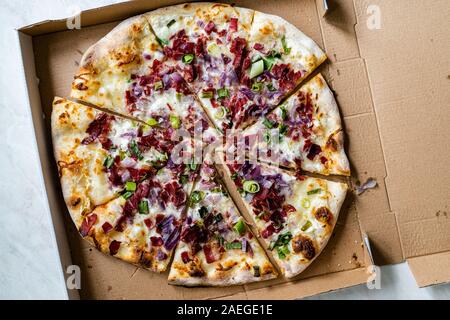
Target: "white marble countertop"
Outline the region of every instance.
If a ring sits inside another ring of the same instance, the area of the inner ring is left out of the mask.
[[[118,2],[113,0],[81,0],[77,1],[59,0],[0,0],[0,62],[0,151],[0,253],[2,257],[0,264],[0,299],[67,299],[67,295],[53,233],[53,229],[43,183],[31,119],[26,102],[26,90],[22,73],[19,49],[15,28],[51,18],[55,19],[70,15],[74,7],[78,7],[82,10]],[[364,285],[354,287],[316,296],[309,299],[439,299],[450,298],[450,284],[418,289],[407,265],[403,264],[381,268],[381,290],[370,290]]]

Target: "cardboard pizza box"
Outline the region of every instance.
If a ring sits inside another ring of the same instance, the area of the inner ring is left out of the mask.
[[[419,0],[390,1],[386,0],[361,1],[357,0],[328,1],[330,8],[324,17],[323,0],[232,1],[237,5],[281,16],[295,25],[312,38],[326,51],[329,59],[320,69],[335,92],[345,127],[347,152],[352,166],[352,185],[372,177],[378,182],[378,187],[359,196],[350,193],[341,212],[334,234],[325,250],[303,274],[291,281],[280,279],[262,283],[224,288],[186,288],[167,285],[167,274],[154,274],[99,253],[80,238],[71,221],[63,200],[53,156],[49,124],[52,100],[55,95],[68,97],[72,80],[83,52],[125,18],[160,7],[186,1],[163,0],[143,1],[138,0],[81,12],[81,29],[68,29],[67,20],[45,21],[18,30],[30,108],[33,120],[45,185],[63,270],[72,265],[80,265],[82,278],[81,290],[67,289],[70,298],[145,299],[293,299],[363,283],[371,279],[371,256],[378,266],[407,261],[418,285],[422,287],[450,281],[450,171],[448,167],[450,156],[450,69],[450,32],[450,3],[444,0],[425,3]],[[363,240],[363,233],[367,234],[371,248]]]

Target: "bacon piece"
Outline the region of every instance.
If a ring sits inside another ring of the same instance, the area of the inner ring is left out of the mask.
[[[264,50],[264,45],[263,45],[259,43],[255,43],[253,47],[255,50],[260,51]]]
[[[120,216],[118,220],[117,218],[116,226],[115,224],[114,230],[118,232],[122,232],[126,229],[127,223],[127,221],[129,218],[130,217],[124,214]]]
[[[234,54],[235,56],[233,62],[233,66],[238,76],[242,73],[241,72],[240,68],[242,64],[243,58],[246,54],[246,47],[247,43],[245,39],[238,37],[234,39],[233,40],[230,47],[230,52]]]
[[[236,32],[238,29],[238,19],[236,18],[231,18],[230,21],[230,26],[229,28],[231,32]]]
[[[265,229],[261,232],[261,236],[266,239],[267,238],[271,236],[275,231],[275,229],[272,224],[270,225]]]
[[[113,229],[113,227],[109,222],[105,222],[102,226],[102,228],[105,234],[106,233],[107,233]]]
[[[112,255],[116,255],[117,253],[120,248],[121,242],[119,241],[114,240],[110,243],[109,248],[111,256]]]
[[[163,244],[164,243],[162,238],[160,237],[153,237],[155,236],[151,237],[150,238],[152,245],[153,246],[162,246]]]
[[[214,31],[216,31],[216,27],[213,21],[211,21],[204,27],[206,28],[204,28],[207,34],[209,35]]]
[[[110,130],[110,123],[114,120],[114,116],[106,114],[107,113],[102,113],[96,117],[89,125],[86,131],[86,133],[90,135],[82,140],[82,145],[87,145],[91,143],[101,136],[105,139],[108,134]]]
[[[313,160],[322,150],[320,146],[316,144],[312,144],[309,149],[307,156],[307,157],[309,160]]]
[[[97,220],[97,215],[95,214],[90,214],[83,220],[81,225],[79,229],[79,231],[82,237],[84,237],[88,235],[90,230]]]
[[[144,222],[147,227],[147,228],[151,229],[153,227],[153,223],[151,219],[149,218],[148,218],[144,220]]]
[[[210,246],[211,245],[205,244],[203,247],[203,251],[205,255],[206,261],[208,264],[212,263],[216,261],[216,258]]]
[[[184,264],[185,262],[185,264],[191,261],[190,256],[189,258],[189,253],[186,251],[185,251],[181,253],[181,258]]]

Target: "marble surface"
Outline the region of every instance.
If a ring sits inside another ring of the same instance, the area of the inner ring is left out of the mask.
[[[77,1],[59,0],[0,0],[0,62],[0,106],[0,252],[1,256],[0,267],[0,299],[67,299],[67,294],[54,238],[54,234],[45,193],[30,114],[26,102],[26,90],[22,73],[18,42],[15,28],[47,19],[53,19],[69,16],[74,8],[87,9],[121,1],[101,0],[94,1],[90,0]],[[322,294],[308,299],[441,299],[450,297],[450,284],[418,289],[406,263],[392,266],[383,267],[381,271],[381,290],[370,290],[364,285]]]

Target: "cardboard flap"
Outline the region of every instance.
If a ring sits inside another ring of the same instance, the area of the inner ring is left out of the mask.
[[[407,259],[408,264],[413,274],[417,284],[420,287],[424,287],[437,284],[448,282],[450,281],[450,252],[439,253],[430,255],[411,258]]]

